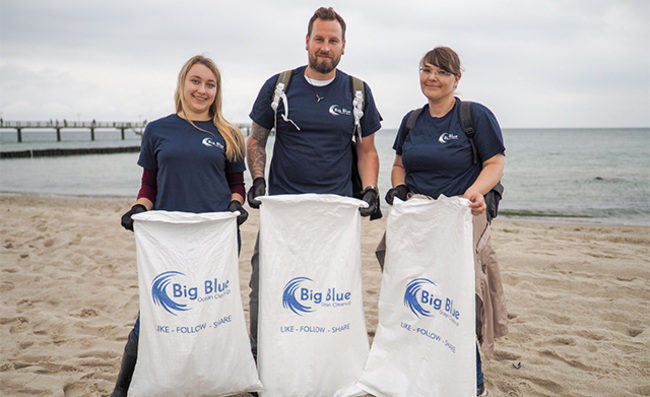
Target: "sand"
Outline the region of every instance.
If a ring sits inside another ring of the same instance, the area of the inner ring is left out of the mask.
[[[650,396],[650,228],[538,223],[498,219],[493,222],[493,241],[500,260],[510,320],[510,335],[497,340],[494,358],[483,365],[490,396]],[[138,289],[134,237],[120,226],[119,218],[131,205],[126,201],[80,201],[0,196],[1,261],[0,354],[0,395],[16,397],[39,396],[110,396],[119,369],[123,348],[138,311]],[[377,323],[377,305],[381,274],[373,252],[385,228],[385,218],[378,221],[363,220],[362,252],[365,299],[368,334],[373,338]],[[242,296],[247,310],[249,262],[258,226],[258,211],[251,210],[251,218],[242,228],[243,243],[240,265]]]

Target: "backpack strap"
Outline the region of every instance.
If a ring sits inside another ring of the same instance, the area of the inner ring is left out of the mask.
[[[475,132],[472,111],[471,109],[472,103],[471,101],[459,101],[458,115],[460,124],[463,131],[469,139],[473,153],[473,164],[482,163],[477,150],[474,138]],[[504,187],[500,181],[484,196],[486,207],[486,213],[487,221],[491,224],[492,219],[496,218],[498,214],[498,206],[504,192]]]
[[[472,113],[471,107],[472,103],[471,101],[459,101],[458,114],[459,121],[461,128],[469,140],[471,145],[473,156],[473,161],[474,165],[480,161],[474,140],[475,132]]]
[[[403,140],[405,141],[410,131],[413,127],[415,123],[417,118],[421,112],[423,108],[417,108],[412,111],[407,119],[407,120],[404,133],[404,138]]]
[[[352,163],[351,177],[353,190],[353,198],[362,199],[362,194],[363,186],[358,168],[357,142],[361,142],[362,138],[360,121],[364,114],[365,107],[366,103],[365,98],[365,84],[362,80],[350,75],[350,86],[352,94],[352,99],[354,122],[354,127],[353,136],[351,141]],[[379,207],[376,212],[371,215],[371,220],[381,218],[381,210]]]
[[[293,70],[286,70],[278,75],[275,85],[273,99],[271,106],[275,113],[276,119],[275,123],[277,128],[277,109],[281,100],[282,102],[283,100],[285,112],[281,116],[285,122],[289,122],[295,126],[299,130],[301,129],[288,117],[289,113],[289,105],[286,93],[290,84]]]
[[[364,114],[366,104],[365,97],[365,83],[360,79],[350,75],[350,81],[352,94],[352,98],[354,121],[354,134],[357,139],[361,140],[361,126],[360,121]]]

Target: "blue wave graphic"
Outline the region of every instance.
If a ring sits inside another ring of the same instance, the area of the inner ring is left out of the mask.
[[[171,278],[176,275],[186,276],[183,273],[175,271],[169,271],[159,274],[152,282],[152,298],[155,304],[162,306],[166,311],[175,316],[177,315],[173,311],[186,311],[190,310],[186,304],[180,304],[174,301],[167,295],[166,288],[171,282]]]
[[[293,311],[296,315],[302,316],[301,312],[304,313],[312,312],[314,311],[311,307],[302,304],[296,299],[295,294],[299,287],[301,282],[308,281],[314,281],[306,277],[296,277],[287,283],[284,288],[282,299],[283,307],[288,308]]]
[[[425,278],[417,278],[408,283],[405,290],[404,299],[404,305],[410,309],[417,317],[424,316],[430,317],[432,316],[430,311],[422,307],[418,299],[418,296],[422,290],[423,286],[427,285],[431,285],[435,286],[436,284],[429,280]]]

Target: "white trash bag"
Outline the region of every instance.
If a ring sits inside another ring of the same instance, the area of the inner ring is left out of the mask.
[[[262,390],[249,342],[241,298],[238,265],[236,213],[227,212],[194,214],[181,212],[149,211],[133,215],[139,277],[140,311],[140,333],[137,362],[128,396],[132,397],[211,396],[227,396],[244,392]]]
[[[364,372],[358,383],[361,388],[376,396],[407,397],[453,396],[458,397],[474,397],[476,393],[475,296],[474,281],[474,264],[472,242],[472,217],[468,199],[442,197],[437,200],[414,198],[405,202],[395,200],[387,220],[385,264],[379,301],[379,324]]]
[[[359,209],[366,203],[355,199],[332,195],[303,194],[262,197],[260,211],[260,281],[258,339],[258,362],[260,377],[266,389],[262,397],[304,397],[357,396],[366,394],[355,385],[362,372],[369,350],[363,305],[361,261],[361,220]]]

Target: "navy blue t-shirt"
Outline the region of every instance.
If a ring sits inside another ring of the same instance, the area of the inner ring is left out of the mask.
[[[393,148],[401,156],[406,173],[405,183],[414,193],[427,195],[436,199],[441,193],[448,197],[462,195],[476,180],[482,169],[482,162],[505,151],[501,129],[493,113],[483,105],[476,103],[471,104],[475,131],[474,139],[480,161],[474,165],[471,144],[461,127],[458,116],[458,99],[452,110],[440,118],[435,118],[430,115],[428,105],[423,107],[404,143],[402,137],[410,111],[402,120]]]
[[[154,205],[154,210],[181,211],[195,213],[227,211],[232,195],[225,174],[245,171],[245,164],[243,158],[235,162],[228,161],[226,157],[226,143],[212,121],[194,121],[194,125],[210,133],[199,130],[175,113],[147,124],[142,139],[141,149],[138,165],[157,173],[157,195]]]
[[[308,83],[304,77],[305,65],[294,70],[286,93],[288,100],[288,118],[298,126],[300,131],[292,123],[284,121],[281,115],[285,113],[285,102],[281,102],[277,110],[277,123],[275,141],[269,176],[269,195],[311,193],[332,194],[352,196],[351,172],[352,162],[351,141],[354,130],[354,121],[352,99],[352,92],[349,75],[337,70],[335,80],[323,87],[315,87]],[[251,119],[260,126],[269,130],[275,127],[276,117],[271,105],[277,74],[265,82],[259,93],[250,115]],[[361,122],[361,137],[371,135],[380,129],[380,117],[370,90],[366,84],[365,89],[366,104]]]

